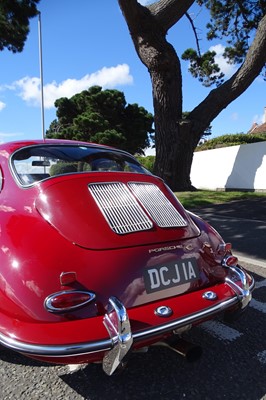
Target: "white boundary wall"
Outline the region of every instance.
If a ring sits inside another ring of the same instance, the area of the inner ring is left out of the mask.
[[[219,190],[234,189],[266,191],[266,142],[257,142],[259,143],[241,145],[211,150],[196,152],[194,154],[191,171],[191,179],[192,185],[199,189]]]

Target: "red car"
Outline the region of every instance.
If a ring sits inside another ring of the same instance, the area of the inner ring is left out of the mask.
[[[182,336],[193,326],[219,315],[232,319],[240,314],[250,302],[255,280],[240,266],[231,252],[231,245],[224,242],[217,232],[199,217],[185,210],[176,197],[162,180],[146,170],[129,153],[104,146],[73,141],[48,140],[6,143],[0,146],[1,185],[0,318],[0,344],[28,356],[54,363],[83,363],[102,362],[104,371],[110,375],[124,363],[131,351],[139,350],[160,342],[178,351],[183,347]]]

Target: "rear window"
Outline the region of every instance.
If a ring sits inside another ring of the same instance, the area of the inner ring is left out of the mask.
[[[98,172],[102,171],[117,172],[149,173],[135,159],[128,154],[121,151],[105,149],[87,146],[59,145],[50,145],[41,145],[25,147],[15,152],[11,159],[11,167],[19,183],[24,186],[28,186],[45,179],[55,176],[72,173]]]

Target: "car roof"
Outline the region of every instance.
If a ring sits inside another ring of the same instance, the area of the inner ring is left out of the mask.
[[[114,151],[116,151],[132,156],[131,154],[127,152],[113,147],[95,143],[90,142],[78,141],[74,140],[56,139],[36,139],[30,140],[23,140],[4,143],[0,144],[0,152],[4,150],[8,152],[10,154],[19,149],[27,146],[38,145],[74,145],[79,146],[81,145],[103,149]]]

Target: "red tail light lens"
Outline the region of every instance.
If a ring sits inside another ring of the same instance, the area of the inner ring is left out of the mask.
[[[86,291],[76,291],[63,291],[52,294],[48,296],[45,300],[44,304],[47,311],[55,313],[62,313],[71,311],[84,306],[90,302],[95,299],[95,293]]]
[[[230,253],[231,253],[232,247],[231,243],[223,243],[219,244],[217,252],[218,252],[218,254],[224,255]]]
[[[222,266],[227,267],[236,266],[238,263],[238,258],[232,255],[229,255],[225,257],[224,258],[222,261]]]

